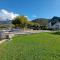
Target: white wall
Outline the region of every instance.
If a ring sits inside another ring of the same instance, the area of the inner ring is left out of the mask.
[[[48,28],[49,28],[53,27],[51,26],[51,22],[48,23]]]
[[[51,25],[51,21],[48,26],[48,28],[56,29],[60,29],[60,22],[58,22],[53,25]]]

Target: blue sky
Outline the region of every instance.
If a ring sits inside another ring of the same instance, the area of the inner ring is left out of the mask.
[[[28,16],[30,18],[28,19],[33,19],[41,17],[39,18],[50,18],[54,16],[59,16],[60,18],[60,0],[0,0],[0,10],[3,9],[7,10],[8,11],[9,11],[22,15]]]

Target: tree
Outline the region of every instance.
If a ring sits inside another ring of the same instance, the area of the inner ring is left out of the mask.
[[[12,24],[16,26],[14,27],[16,27],[20,26],[20,22],[16,17],[13,21],[12,19]]]
[[[39,30],[40,29],[40,25],[37,23],[30,21],[29,20],[27,27],[28,25],[28,28],[36,30]]]
[[[15,27],[26,28],[28,21],[27,17],[23,16],[19,16],[15,18],[12,22],[13,25],[15,25]]]

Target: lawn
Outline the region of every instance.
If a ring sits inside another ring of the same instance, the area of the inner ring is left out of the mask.
[[[12,41],[7,41],[1,44],[0,45],[0,60],[60,60],[60,35],[59,34],[47,33],[40,33],[38,34],[33,34],[25,35],[15,36]]]

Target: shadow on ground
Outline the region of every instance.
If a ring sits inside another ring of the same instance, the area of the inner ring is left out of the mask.
[[[60,35],[60,31],[55,32],[51,33],[52,34],[56,35]]]

